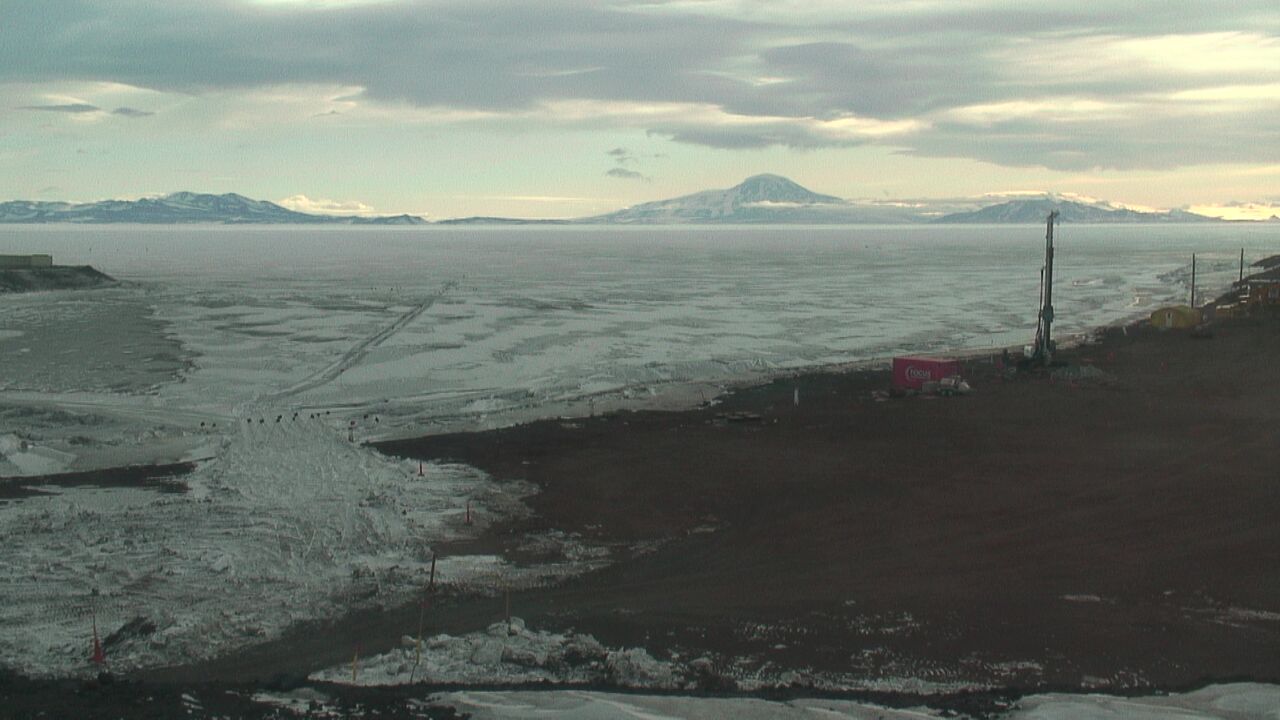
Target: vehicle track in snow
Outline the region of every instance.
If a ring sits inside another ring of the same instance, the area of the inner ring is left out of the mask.
[[[371,349],[375,348],[402,330],[415,320],[447,292],[457,286],[457,281],[448,281],[436,294],[402,314],[398,319],[382,330],[361,340],[349,349],[330,365],[285,389],[266,397],[270,400],[279,400],[298,395],[326,384],[338,378],[342,373],[358,364]]]

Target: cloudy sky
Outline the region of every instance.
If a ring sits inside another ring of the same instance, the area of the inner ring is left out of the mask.
[[[745,0],[508,0],[203,0],[199,2],[124,0],[0,0],[0,198],[98,200],[187,190],[242,193],[308,210],[461,215],[578,216],[733,183],[759,172],[781,173],[816,191],[856,200],[943,199],[1022,191],[1076,193],[1142,207],[1188,207],[1236,216],[1275,212],[1280,203],[1280,7],[1275,0],[1181,1]]]

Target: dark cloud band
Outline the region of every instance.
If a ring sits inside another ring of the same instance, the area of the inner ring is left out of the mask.
[[[1085,39],[1157,39],[1170,34],[1247,33],[1280,45],[1280,17],[1273,0],[1209,3],[1172,0],[1155,13],[1140,4],[1117,3],[1080,10],[1076,1],[965,3],[850,6],[830,13],[770,15],[768,2],[714,15],[715,5],[632,1],[508,3],[491,0],[374,3],[345,6],[262,5],[226,0],[187,4],[117,0],[67,0],[56,3],[26,3],[0,26],[0,81],[32,83],[88,80],[117,82],[164,91],[191,93],[297,83],[361,87],[359,100],[518,114],[561,101],[644,104],[691,104],[719,108],[739,122],[599,119],[643,128],[674,141],[730,149],[776,146],[811,148],[870,142],[890,143],[906,152],[1065,168],[1089,166],[1162,167],[1233,157],[1272,134],[1278,102],[1223,113],[1151,106],[1121,120],[1063,118],[1052,113],[966,124],[939,117],[956,108],[1071,96],[1114,102],[1242,82],[1238,69],[1213,63],[1189,72],[1115,59],[1115,67],[1099,66]],[[886,137],[825,132],[821,123],[846,116],[886,121],[920,119],[918,130]],[[1049,46],[1065,48],[1059,67],[1032,67]],[[98,111],[94,106],[54,105],[28,108],[68,113]],[[1151,139],[1171,129],[1189,132],[1173,143]],[[135,119],[149,112],[119,107],[113,113]],[[1280,69],[1274,69],[1253,81],[1280,82]]]
[[[604,173],[610,177],[621,179],[646,181],[647,182],[652,179],[640,172],[620,167],[614,167]]]
[[[139,118],[153,116],[155,113],[151,111],[142,110],[129,107],[118,107],[110,112],[111,114],[124,117],[133,118]]]
[[[99,107],[85,103],[72,103],[70,104],[38,105],[23,106],[19,109],[28,110],[50,112],[77,114],[96,112],[100,111]]]

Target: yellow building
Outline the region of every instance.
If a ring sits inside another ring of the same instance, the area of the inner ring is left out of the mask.
[[[1185,305],[1176,305],[1158,309],[1151,314],[1150,321],[1153,327],[1164,329],[1177,328],[1191,328],[1202,323],[1202,315],[1200,311]]]

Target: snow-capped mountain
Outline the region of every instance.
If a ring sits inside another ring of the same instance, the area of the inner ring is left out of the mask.
[[[158,224],[209,223],[240,224],[424,224],[426,220],[415,216],[364,217],[316,215],[294,211],[268,201],[256,200],[232,193],[218,195],[187,192],[177,192],[163,197],[134,200],[112,200],[75,204],[63,202],[15,201],[0,203],[0,223],[135,223]]]
[[[939,223],[1043,223],[1050,212],[1056,209],[1059,213],[1058,222],[1097,223],[1166,223],[1216,221],[1217,219],[1176,209],[1165,212],[1142,212],[1100,203],[1093,204],[1061,199],[1050,196],[1013,200],[972,211],[947,214],[933,221]]]
[[[727,190],[711,190],[671,199],[641,204],[609,214],[581,219],[575,222],[631,224],[723,223],[766,224],[885,224],[924,222],[947,223],[1040,223],[1054,208],[1060,212],[1059,221],[1085,223],[1166,223],[1216,221],[1211,218],[1179,210],[1164,212],[1142,212],[1101,203],[1085,203],[1052,195],[1017,199],[977,209],[956,210],[975,205],[954,200],[906,204],[898,203],[853,202],[813,192],[786,178],[776,175],[766,174],[754,176]]]
[[[855,206],[837,197],[815,193],[784,177],[771,174],[763,174],[748,178],[736,186],[721,190],[710,190],[670,199],[645,203],[604,215],[582,219],[578,222],[622,224],[731,223],[772,223],[851,222]]]

